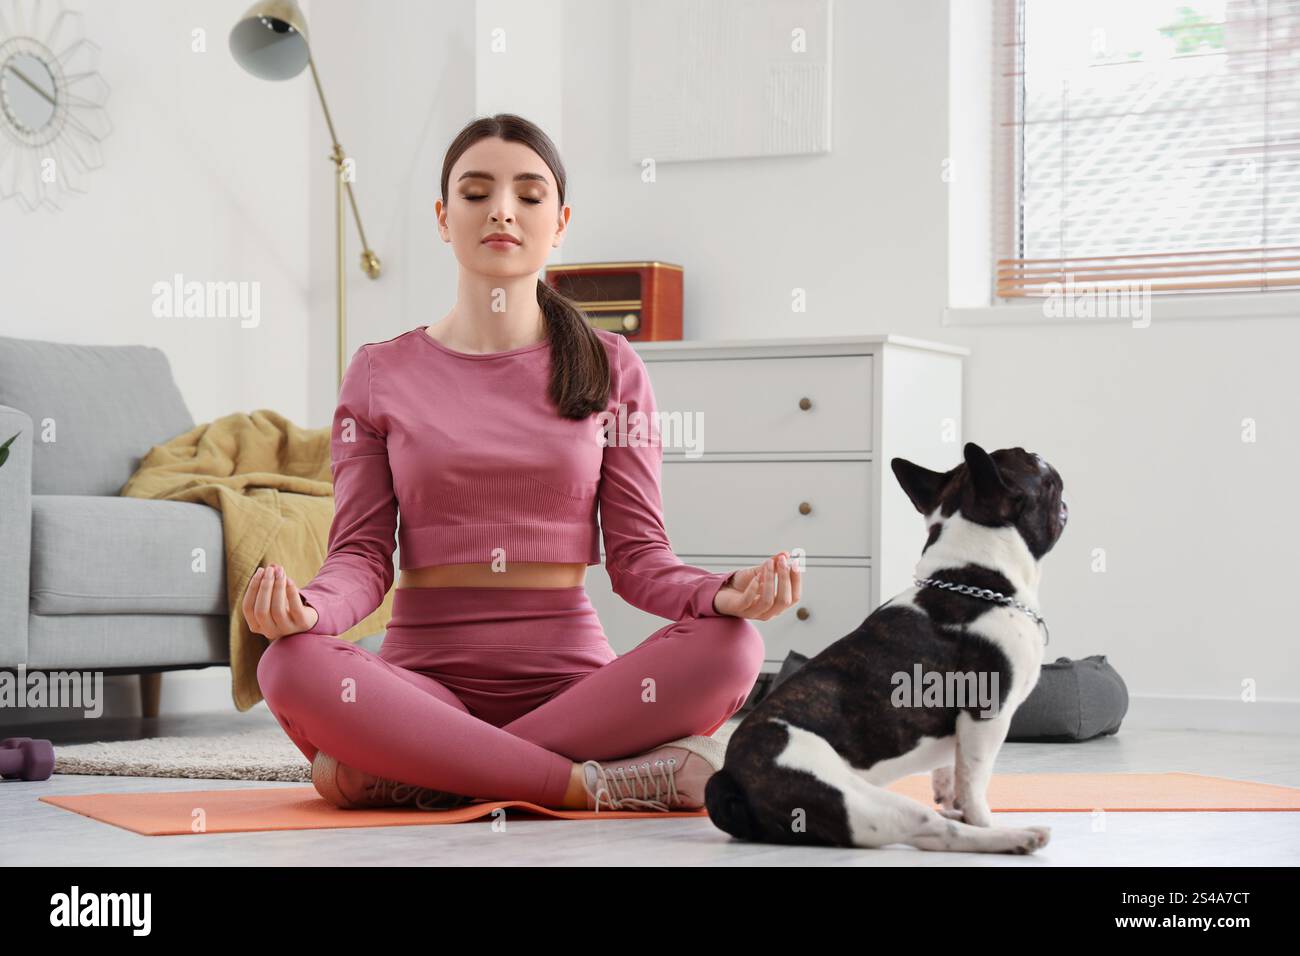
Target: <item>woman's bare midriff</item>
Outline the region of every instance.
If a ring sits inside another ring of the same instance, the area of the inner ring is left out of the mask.
[[[505,570],[494,570],[491,563],[441,565],[401,570],[397,584],[399,588],[459,587],[502,587],[557,588],[572,587],[585,584],[586,563],[563,563],[517,562],[508,565]]]

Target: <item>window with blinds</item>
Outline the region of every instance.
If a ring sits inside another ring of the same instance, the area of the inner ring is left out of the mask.
[[[1153,295],[1264,291],[1300,287],[1300,0],[995,0],[994,218],[995,296],[1000,299],[1051,295],[1063,287],[1144,289]]]

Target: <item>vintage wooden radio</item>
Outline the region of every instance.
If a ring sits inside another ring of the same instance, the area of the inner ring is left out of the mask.
[[[633,341],[682,340],[683,272],[681,265],[656,261],[624,262],[558,264],[547,266],[545,280],[550,286],[576,303],[594,327],[620,333]]]

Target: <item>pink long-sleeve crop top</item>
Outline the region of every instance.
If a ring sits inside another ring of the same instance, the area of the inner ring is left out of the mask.
[[[730,575],[685,565],[672,553],[661,514],[662,446],[655,421],[656,403],[644,361],[621,334],[596,329],[608,353],[611,384],[606,412],[627,423],[595,414],[582,421],[561,417],[547,396],[550,371],[550,342],[487,354],[461,353],[436,342],[421,326],[390,339],[364,345],[352,357],[341,385],[330,438],[335,506],[324,565],[299,594],[320,616],[314,629],[340,635],[379,606],[394,581],[394,532],[403,570],[435,565],[503,561],[600,564],[596,506],[613,591],[633,606],[670,620],[717,615],[712,600]]]

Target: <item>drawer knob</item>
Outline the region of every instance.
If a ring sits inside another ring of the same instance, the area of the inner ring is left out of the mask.
[[[812,406],[812,402],[810,398],[806,397],[802,397],[799,402],[799,407],[803,410],[809,410]]]
[[[810,513],[812,509],[811,503],[804,501],[799,504],[798,509],[801,514],[806,515]]]
[[[796,617],[800,620],[807,620],[810,615],[810,611],[806,608],[801,606],[796,609]]]

